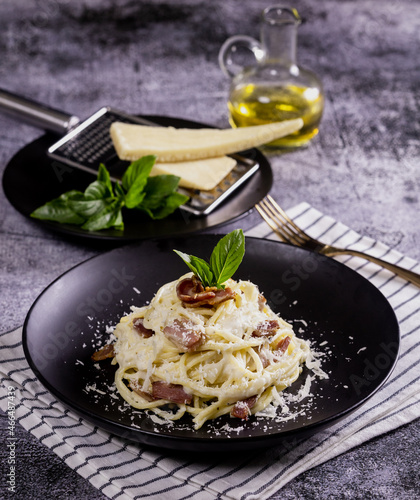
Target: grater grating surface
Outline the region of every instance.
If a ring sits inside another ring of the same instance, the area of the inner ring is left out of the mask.
[[[109,171],[114,182],[120,180],[129,163],[118,158],[109,133],[109,129],[112,123],[116,121],[154,126],[159,126],[158,124],[114,110],[109,107],[103,107],[92,116],[76,127],[48,149],[48,155],[58,161],[89,172],[96,175],[100,163],[104,163]],[[238,162],[233,170],[212,191],[204,191],[179,188],[179,192],[188,195],[191,199],[180,208],[195,215],[206,215],[210,213],[244,182],[258,170],[259,163],[236,154],[231,156]]]

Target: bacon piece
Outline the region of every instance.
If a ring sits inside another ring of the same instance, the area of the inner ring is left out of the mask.
[[[142,337],[147,338],[149,338],[154,335],[154,331],[145,327],[143,323],[145,319],[141,318],[138,318],[133,321],[133,327],[138,334]]]
[[[154,400],[155,399],[150,393],[143,391],[137,381],[130,381],[129,384],[129,388],[139,395],[145,400],[150,402]]]
[[[291,341],[291,337],[287,336],[282,339],[279,342],[274,350],[275,354],[277,355],[281,354],[280,355],[285,353]]]
[[[176,319],[169,325],[165,326],[163,333],[170,341],[174,343],[179,350],[183,352],[195,351],[198,347],[204,343],[205,337],[195,324],[190,321]]]
[[[182,301],[184,306],[189,307],[213,306],[221,303],[234,297],[235,293],[228,287],[224,289],[219,289],[215,287],[204,287],[200,280],[194,275],[190,278],[186,278],[178,283],[176,289],[178,298]]]
[[[202,283],[194,274],[191,278],[186,278],[178,282],[176,289],[177,295],[179,299],[183,302],[189,303],[200,300],[204,300],[209,299],[215,296],[215,295],[212,291],[206,292]]]
[[[224,289],[218,289],[215,287],[207,287],[205,290],[214,293],[214,297],[187,304],[187,306],[191,307],[195,307],[208,306],[212,307],[226,301],[235,298],[235,292],[233,292],[231,288],[228,287]]]
[[[239,418],[243,420],[247,420],[249,415],[251,414],[250,410],[255,404],[259,396],[256,395],[241,401],[238,401],[233,407],[231,411],[231,416],[234,417]]]
[[[277,320],[267,320],[258,324],[256,328],[252,333],[252,337],[257,337],[270,336],[274,335],[278,328],[279,328],[279,324]]]
[[[157,381],[152,383],[152,395],[154,399],[164,399],[179,404],[191,404],[192,400],[192,394],[186,393],[182,385],[176,384],[172,384],[161,381]]]
[[[257,353],[261,361],[263,368],[265,368],[270,365],[270,360],[269,360],[267,355],[266,352],[260,349],[260,350],[257,351]]]
[[[273,350],[273,356],[275,361],[279,359],[286,351],[291,340],[290,336],[287,336],[281,339],[277,345]],[[271,364],[269,359],[265,351],[261,349],[256,351],[261,361],[263,368],[265,368]]]
[[[143,391],[137,381],[130,381],[129,386],[133,391],[148,401],[154,401],[160,399],[164,399],[179,404],[191,404],[192,400],[192,395],[185,392],[183,386],[178,384],[172,384],[161,381],[152,382],[152,393]]]
[[[114,349],[114,345],[112,344],[107,344],[99,350],[94,353],[90,358],[94,361],[100,361],[104,360],[108,358],[113,358],[115,355]]]

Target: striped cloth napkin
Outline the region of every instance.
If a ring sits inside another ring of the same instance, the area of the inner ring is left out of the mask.
[[[106,496],[113,499],[145,498],[160,500],[200,499],[265,499],[270,497],[296,476],[372,438],[410,422],[420,416],[420,343],[419,339],[420,319],[420,290],[389,272],[359,258],[341,257],[345,264],[359,272],[379,288],[393,306],[400,324],[402,342],[400,358],[390,379],[365,405],[336,425],[300,443],[290,443],[286,446],[230,457],[204,457],[198,461],[188,456],[148,449],[109,434],[85,421],[64,407],[38,382],[25,360],[21,343],[21,329],[4,333],[0,337],[1,365],[0,405],[4,412],[8,409],[7,391],[15,395],[15,415],[18,422]],[[360,235],[304,203],[287,212],[304,229],[312,235],[324,241],[361,250],[411,269],[420,270],[417,263],[382,244]],[[261,223],[246,234],[265,238],[276,238],[265,223]]]

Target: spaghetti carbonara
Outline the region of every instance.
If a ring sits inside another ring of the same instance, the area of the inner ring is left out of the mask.
[[[187,413],[191,415],[196,429],[200,428],[206,421],[226,414],[243,419],[265,409],[270,405],[276,406],[280,398],[280,393],[297,379],[310,352],[309,343],[296,337],[291,326],[272,311],[256,285],[248,281],[236,281],[229,279],[223,288],[209,298],[211,290],[191,293],[191,288],[195,286],[193,273],[188,273],[177,280],[166,284],[159,289],[149,305],[140,308],[134,307],[129,315],[123,317],[115,328],[114,363],[119,365],[115,377],[116,386],[120,394],[132,407],[152,411],[165,419],[177,420]]]

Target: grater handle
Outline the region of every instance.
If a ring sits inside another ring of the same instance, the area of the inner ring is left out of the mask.
[[[23,121],[32,126],[63,135],[64,135],[80,121],[78,117],[48,107],[0,88],[0,110],[13,117]]]

